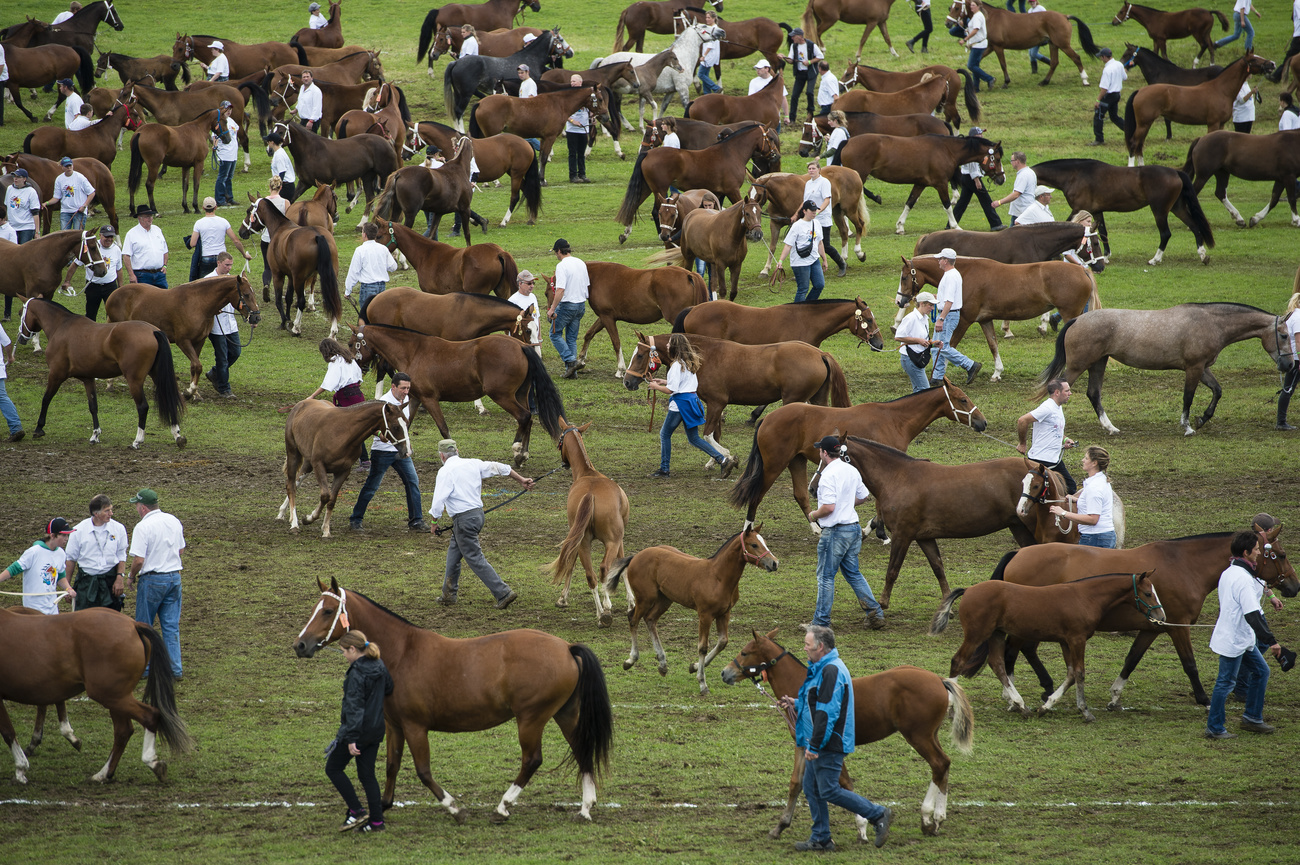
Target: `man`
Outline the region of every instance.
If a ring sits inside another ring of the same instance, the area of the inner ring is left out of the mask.
[[[809,522],[819,531],[817,576],[818,586],[813,624],[829,627],[835,590],[835,575],[840,571],[858,599],[859,605],[867,611],[866,623],[875,631],[884,627],[883,610],[859,569],[859,555],[863,536],[855,506],[865,503],[871,496],[857,469],[844,459],[839,437],[828,435],[817,443],[820,459],[817,493],[818,507],[808,513]]]
[[[1284,59],[1278,63],[1274,70],[1265,76],[1273,83],[1280,83],[1282,75],[1288,66],[1292,57],[1300,52],[1300,0],[1293,0],[1293,9],[1292,13],[1293,31],[1291,40],[1286,50]],[[0,80],[4,77],[0,74]]]
[[[246,261],[251,260],[251,254],[245,250],[242,242],[234,232],[228,220],[215,214],[218,202],[212,197],[205,197],[203,202],[204,216],[195,221],[188,243],[194,252],[190,274],[190,281],[194,281],[211,272],[217,266],[217,256],[226,251],[225,243],[228,238],[236,245]]]
[[[95,125],[98,121],[92,119],[93,115],[93,106],[89,103],[83,103],[80,108],[77,116],[73,118],[67,128],[71,131],[79,131]]]
[[[517,277],[517,291],[507,299],[526,313],[531,313],[533,319],[529,326],[530,342],[536,352],[541,356],[540,327],[541,316],[538,299],[534,292],[536,277],[527,270],[522,270]]]
[[[438,455],[442,465],[437,474],[432,505],[429,512],[436,522],[445,511],[451,516],[452,526],[443,585],[439,603],[449,605],[456,604],[462,558],[495,597],[497,609],[504,610],[517,599],[518,593],[504,582],[482,553],[479,538],[484,522],[481,489],[483,478],[508,475],[530,491],[534,485],[534,479],[524,477],[506,464],[459,457],[455,440],[445,439],[438,443]]]
[[[13,174],[12,184],[4,193],[4,202],[7,208],[9,224],[13,228],[16,238],[16,243],[22,244],[36,238],[38,229],[37,220],[41,206],[39,193],[32,184],[28,172],[20,167]],[[9,320],[12,313],[13,295],[5,295],[3,320]],[[0,105],[4,100],[0,98]]]
[[[83,5],[75,1],[70,3],[69,9],[61,12],[51,21],[51,26],[56,26],[65,22],[71,18],[74,14],[82,9]]]
[[[807,675],[796,698],[784,696],[779,701],[782,708],[796,710],[796,744],[804,750],[805,763],[803,785],[813,823],[809,840],[796,843],[794,849],[799,852],[833,852],[836,848],[830,833],[828,805],[834,804],[866,819],[874,825],[874,844],[878,849],[886,843],[893,814],[890,808],[878,805],[840,786],[839,780],[845,757],[855,750],[855,717],[852,679],[836,648],[834,633],[831,628],[814,624],[805,626],[804,646],[809,662]]]
[[[725,32],[718,26],[716,13],[712,10],[705,12],[705,22],[696,28],[702,37],[701,52],[698,68],[698,75],[703,94],[720,93],[724,89],[711,78],[713,68],[720,64],[721,41],[725,39]]]
[[[83,230],[95,196],[96,190],[86,177],[74,169],[73,160],[65,155],[60,161],[63,173],[55,177],[53,196],[43,204],[50,207],[58,202],[60,209],[60,225],[62,230],[76,229]]]
[[[1259,538],[1263,550],[1270,550],[1270,537],[1276,537],[1277,533],[1273,531],[1278,524],[1278,519],[1267,513],[1259,513],[1252,518],[1251,529]],[[1247,701],[1253,677],[1249,675],[1239,675],[1232,692],[1233,698],[1242,703]],[[1272,588],[1265,588],[1271,605],[1278,612],[1283,609],[1282,601]],[[1270,643],[1258,640],[1255,647],[1263,654],[1269,649]],[[1260,603],[1262,608],[1263,599],[1261,596]]]
[[[427,531],[428,527],[421,515],[421,500],[418,478],[411,456],[400,457],[396,445],[385,441],[376,434],[371,446],[371,466],[367,477],[350,517],[350,528],[356,532],[362,531],[365,512],[388,469],[393,466],[405,489],[408,516],[408,528],[412,531]],[[410,398],[411,380],[409,374],[398,372],[392,375],[391,389],[380,398],[384,401],[400,407],[408,426],[412,415]]]
[[[127,231],[122,248],[122,263],[128,282],[138,282],[168,289],[166,272],[169,253],[168,246],[161,228],[153,225],[153,216],[157,213],[148,204],[137,205],[135,215],[139,224]]]
[[[386,246],[378,243],[378,226],[374,223],[366,223],[363,229],[365,240],[353,253],[345,283],[345,296],[350,296],[354,286],[359,288],[359,327],[364,323],[368,305],[373,298],[387,287],[388,275],[396,270],[397,262]]]
[[[552,323],[550,338],[565,365],[563,378],[574,379],[579,367],[577,357],[577,342],[589,292],[590,280],[585,262],[572,255],[571,248],[567,240],[559,237],[552,246],[558,261],[555,272],[555,290],[546,316]]]
[[[65,78],[57,82],[59,95],[64,99],[64,123],[66,129],[72,130],[74,121],[80,114],[84,103],[82,98],[75,90],[72,80]]]
[[[848,267],[833,242],[829,242],[831,227],[833,223],[832,215],[833,193],[830,180],[821,175],[819,162],[815,160],[807,163],[809,178],[806,182],[800,208],[804,201],[812,201],[818,208],[815,220],[821,230],[821,235],[825,243],[826,254],[839,266],[838,276],[845,277]],[[801,217],[797,209],[790,217],[792,224]]]
[[[818,63],[819,80],[817,96],[818,109],[816,113],[820,116],[828,115],[836,98],[840,95],[841,87],[838,79],[831,70],[827,61],[821,59]]]
[[[983,80],[990,91],[996,79],[980,67],[981,60],[988,48],[987,26],[981,0],[968,0],[970,15],[965,31],[965,37],[959,41],[960,46],[969,48],[967,67],[975,77],[974,90],[979,93],[979,82]]]
[[[318,30],[327,26],[328,20],[321,12],[321,8],[320,4],[316,2],[312,2],[309,6],[309,28],[313,30]]]
[[[6,570],[0,570],[0,581],[22,575],[23,606],[48,615],[58,615],[58,592],[62,590],[75,600],[76,594],[65,575],[66,557],[65,548],[69,535],[74,530],[66,520],[57,517],[47,522],[43,539],[36,540]]]
[[[241,351],[237,312],[232,304],[228,303],[214,316],[209,338],[214,350],[214,366],[204,374],[222,397],[229,399],[235,398],[230,385],[229,370],[239,359]],[[204,275],[204,278],[225,277],[230,275],[234,257],[223,249],[216,257],[215,269]]]
[[[566,119],[565,129],[566,143],[568,154],[569,182],[583,184],[592,182],[585,176],[585,152],[588,145],[588,131],[591,125],[591,117],[589,108],[585,104]],[[570,88],[579,88],[584,86],[581,75],[574,73],[570,79]]]
[[[230,75],[229,59],[224,55],[224,44],[218,40],[213,40],[209,46],[215,55],[211,63],[206,66],[206,72],[207,80],[215,82],[224,82],[228,80]]]
[[[978,161],[962,164],[957,177],[961,190],[957,200],[953,207],[953,214],[956,220],[960,222],[972,197],[977,198],[991,231],[1000,231],[1006,228],[992,203],[991,197],[982,181],[985,174],[981,165]],[[984,135],[984,129],[977,127],[973,127],[968,130],[968,136],[979,137]]]
[[[1051,199],[1054,189],[1041,184],[1035,187],[1033,201],[1020,215],[1017,220],[1017,225],[1025,225],[1055,222],[1055,218],[1050,209]]]
[[[536,97],[538,93],[536,81],[532,79],[530,67],[526,64],[519,64],[517,71],[518,76],[521,82],[518,94],[519,98],[529,98]]]
[[[1012,154],[1011,162],[1016,174],[1012,191],[1006,196],[993,202],[994,208],[999,208],[1006,203],[1010,202],[1009,213],[1011,220],[1011,224],[1015,225],[1019,216],[1028,206],[1033,197],[1034,191],[1038,185],[1036,174],[1028,165],[1024,152],[1018,150]]]
[[[1098,54],[1105,64],[1099,81],[1099,95],[1095,104],[1093,128],[1094,139],[1089,146],[1100,146],[1104,144],[1104,124],[1108,112],[1111,121],[1122,133],[1125,125],[1119,116],[1118,111],[1123,83],[1128,78],[1123,64],[1113,57],[1111,48],[1103,47]]]
[[[793,67],[793,98],[789,103],[789,122],[794,123],[801,95],[805,98],[807,115],[811,118],[813,112],[814,100],[815,77],[814,73],[816,61],[823,59],[824,55],[820,47],[814,43],[808,43],[803,30],[795,27],[790,34],[791,45],[787,56]]]
[[[956,251],[945,246],[938,255],[940,269],[943,273],[936,291],[936,301],[939,311],[936,321],[936,337],[939,341],[939,349],[932,372],[932,386],[942,386],[947,364],[952,363],[967,371],[966,386],[973,381],[982,367],[981,363],[972,360],[954,348],[951,344],[953,334],[960,320],[960,314],[963,307],[963,282],[961,274],[956,268]]]
[[[223,100],[219,106],[220,117],[218,122],[223,126],[226,132],[224,137],[214,132],[211,137],[212,145],[218,165],[214,193],[218,206],[235,206],[232,185],[233,176],[238,157],[239,143],[238,139],[239,127],[231,115],[233,107],[231,102]]]
[[[1069,401],[1072,394],[1070,385],[1062,379],[1054,379],[1046,384],[1047,398],[1035,409],[1017,419],[1018,446],[1017,450],[1047,467],[1060,473],[1065,481],[1068,495],[1076,493],[1076,484],[1062,460],[1062,451],[1075,446],[1075,442],[1065,437],[1065,418],[1062,408]],[[1032,427],[1032,448],[1027,448],[1026,439]]]
[[[93,271],[87,270],[84,292],[87,318],[96,321],[100,303],[106,304],[108,297],[120,284],[120,273],[122,266],[122,250],[116,243],[116,232],[111,225],[103,225],[98,232],[99,253],[105,263],[105,272],[103,276],[96,276]],[[74,258],[67,271],[62,288],[68,289],[72,288],[72,279],[78,267],[86,266],[90,263]]]
[[[753,95],[766,86],[774,78],[770,62],[765,58],[761,58],[753,67],[756,71],[756,76],[749,82],[747,95]],[[789,111],[788,90],[782,82],[782,103],[780,111],[781,116],[785,116]]]
[[[308,70],[304,70],[301,75],[302,86],[300,88],[295,110],[304,126],[311,131],[320,132],[319,128],[323,114],[323,95],[320,89],[314,82],[312,72]]]
[[[1049,57],[1040,53],[1038,44],[1030,48],[1028,52],[1031,65],[1031,74],[1036,74],[1038,70],[1038,61],[1050,63]],[[1046,11],[1046,7],[1041,4],[1038,0],[1028,0],[1029,6],[1026,14],[1039,13]],[[1024,0],[1021,0],[1021,12],[1026,13],[1024,6]],[[1007,0],[1007,7],[1009,10],[1012,0]]]
[[[67,562],[67,578],[77,592],[74,605],[74,611],[98,606],[121,611],[123,604],[121,596],[113,594],[113,587],[123,579],[125,573],[128,547],[128,533],[123,524],[113,519],[113,505],[108,495],[100,494],[92,498],[89,505],[89,517],[76,526],[66,548]]]
[[[179,630],[182,602],[181,572],[183,568],[182,557],[186,545],[182,524],[176,517],[160,510],[158,493],[145,487],[130,499],[140,517],[130,541],[131,567],[124,584],[120,577],[114,585],[112,594],[120,595],[137,580],[135,620],[151,626],[156,616],[174,678],[183,679]]]
[[[280,196],[291,204],[296,198],[296,173],[288,151],[284,149],[282,136],[278,133],[272,132],[266,139],[268,153],[271,157],[271,173],[282,181]]]
[[[1227,698],[1243,668],[1248,679],[1247,699],[1240,726],[1243,731],[1272,735],[1277,729],[1264,722],[1263,709],[1269,669],[1256,643],[1264,644],[1276,658],[1281,659],[1283,650],[1265,622],[1260,605],[1261,583],[1256,577],[1256,570],[1262,550],[1260,538],[1255,532],[1243,531],[1234,534],[1230,543],[1231,563],[1222,573],[1218,585],[1219,614],[1210,639],[1210,649],[1220,656],[1218,677],[1211,698],[1205,738],[1230,739],[1237,737],[1225,729]]]
[[[9,434],[6,441],[12,443],[20,442],[25,436],[21,421],[15,406],[7,393],[7,366],[14,362],[14,344],[4,329],[0,326],[0,415],[5,419]]]

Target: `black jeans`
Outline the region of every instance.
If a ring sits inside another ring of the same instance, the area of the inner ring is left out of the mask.
[[[1284,377],[1283,386],[1278,399],[1277,421],[1279,425],[1287,423],[1287,417],[1290,400],[1300,378],[1300,363],[1295,363]]]
[[[963,173],[959,173],[958,178],[961,192],[953,208],[953,215],[960,222],[973,195],[978,201],[991,229],[996,229],[1003,224],[1000,216],[992,204],[991,197],[982,184],[977,184],[975,179]]]
[[[361,753],[355,758],[358,778],[366,794],[370,821],[383,822],[381,791],[375,772],[375,766],[380,742],[358,747]],[[327,758],[325,770],[328,777],[343,798],[349,809],[356,813],[364,809],[345,770],[353,758],[345,742],[337,740]]]
[[[1104,124],[1107,113],[1109,113],[1110,119],[1121,132],[1124,130],[1124,125],[1118,113],[1118,106],[1122,94],[1118,92],[1106,94],[1101,100],[1100,105],[1095,108],[1094,115],[1094,137],[1097,142],[1104,142]]]
[[[117,280],[109,283],[86,282],[84,293],[86,305],[86,316],[92,321],[96,320],[101,303],[105,304],[110,295],[118,286]]]
[[[921,19],[923,30],[910,40],[913,43],[920,41],[923,48],[928,48],[928,39],[933,30],[931,9],[928,7],[918,12]]]
[[[799,100],[801,95],[805,97],[806,110],[811,116],[815,102],[816,73],[814,69],[801,70],[794,70],[794,82],[790,95],[790,112],[789,119],[791,123],[795,122]]]
[[[1234,121],[1233,125],[1234,131],[1242,133],[1250,134],[1252,130],[1254,121],[1250,121],[1240,122]]]
[[[1059,472],[1062,476],[1066,484],[1067,495],[1074,495],[1077,490],[1077,484],[1069,472],[1062,459],[1051,465],[1046,465],[1046,468]]]
[[[280,192],[280,196],[285,199],[290,203],[295,202],[298,194],[295,181],[282,180],[282,186]]]
[[[585,176],[585,150],[589,139],[585,132],[566,132],[566,142],[568,150],[568,164],[570,181]]]

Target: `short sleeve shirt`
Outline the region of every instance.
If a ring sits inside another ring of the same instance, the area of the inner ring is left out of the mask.
[[[1049,397],[1030,414],[1034,419],[1032,427],[1032,443],[1027,455],[1031,459],[1050,465],[1060,462],[1065,432],[1065,417],[1062,407]]]
[[[66,556],[64,549],[50,549],[43,541],[38,541],[23,552],[16,563],[22,567],[23,579],[24,606],[52,616],[58,613],[57,601],[54,593],[58,591],[57,582],[65,576]]]
[[[1219,614],[1210,639],[1210,649],[1221,656],[1238,657],[1256,645],[1256,635],[1244,617],[1251,612],[1262,612],[1260,602],[1263,586],[1246,568],[1234,563],[1222,573],[1218,585]]]
[[[847,524],[851,525],[859,522],[854,503],[859,499],[864,499],[870,494],[858,470],[841,459],[835,459],[824,468],[818,483],[817,500],[819,505],[833,504],[835,509],[830,514],[819,518],[818,522],[821,527],[827,528]]]
[[[901,322],[895,334],[896,338],[930,339],[930,325],[929,318],[918,309],[914,309]],[[904,352],[910,347],[921,350],[916,346],[904,343],[899,348],[900,354]]]
[[[71,213],[75,212],[85,205],[91,194],[95,192],[94,188],[85,176],[74,170],[70,176],[60,172],[54,182],[54,196],[60,200],[60,210],[64,213]]]
[[[555,270],[555,284],[557,289],[562,289],[564,293],[561,301],[568,303],[584,303],[589,295],[590,280],[586,263],[570,254],[558,263]]]
[[[1019,197],[1010,202],[1009,210],[1010,216],[1017,217],[1034,201],[1034,192],[1038,184],[1036,174],[1031,167],[1026,166],[1018,171],[1014,183],[1014,190],[1020,193]]]
[[[201,246],[201,255],[208,258],[213,257],[225,250],[225,243],[226,233],[230,228],[230,223],[222,217],[214,215],[202,217],[195,222],[193,230],[199,234]]]
[[[293,183],[297,179],[293,164],[287,149],[281,146],[273,155],[271,161],[271,170],[273,175],[280,177],[282,181]]]
[[[830,181],[822,175],[815,179],[811,179],[806,182],[804,190],[804,199],[811,201],[820,208],[823,203],[832,197],[832,187]],[[829,228],[832,224],[832,207],[827,207],[816,216],[814,220],[823,228]]]
[[[936,308],[941,314],[946,302],[951,301],[950,312],[961,310],[963,305],[963,279],[959,271],[954,267],[946,272],[940,281],[936,291]]]
[[[219,53],[207,67],[207,72],[209,79],[215,75],[218,78],[228,78],[230,73],[229,62],[224,53]]]
[[[35,219],[32,213],[40,209],[40,200],[37,191],[30,183],[22,188],[11,186],[4,191],[5,203],[8,209],[8,216],[9,224],[17,231],[33,230],[35,226]]]
[[[122,254],[131,258],[131,266],[133,270],[155,270],[164,266],[164,258],[168,252],[168,246],[161,228],[154,224],[148,231],[138,224],[127,232],[122,249]]]
[[[1121,91],[1123,83],[1127,79],[1127,74],[1122,63],[1117,59],[1112,57],[1103,68],[1099,84],[1100,89],[1108,93],[1117,93]]]
[[[102,256],[105,266],[105,273],[103,277],[98,277],[89,272],[87,274],[87,282],[99,284],[110,284],[116,282],[118,273],[121,268],[122,249],[114,242],[108,248],[98,245],[98,254]],[[84,267],[88,263],[79,259],[74,263]]]
[[[805,220],[801,219],[794,222],[787,231],[784,240],[784,245],[790,247],[789,258],[792,267],[799,267],[812,265],[820,260],[820,255],[817,244],[823,237],[823,232],[815,220]],[[811,252],[806,256],[799,255],[799,247],[811,246]]]
[[[1078,524],[1080,534],[1102,534],[1114,531],[1113,512],[1113,491],[1105,474],[1099,472],[1083,480],[1077,504],[1077,512],[1081,514],[1096,514],[1099,518],[1095,525]]]
[[[182,571],[181,551],[186,547],[182,525],[175,516],[157,509],[147,512],[136,526],[130,541],[130,556],[145,559],[140,573],[173,573]]]
[[[363,374],[355,360],[349,361],[337,356],[329,362],[326,373],[320,388],[335,394],[345,386],[362,382]]]

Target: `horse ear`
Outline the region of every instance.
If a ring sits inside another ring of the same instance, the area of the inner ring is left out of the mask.
[[[331,576],[331,588],[336,595],[339,591],[339,585],[335,576]]]
[[[776,635],[779,633],[779,628],[774,628],[764,636],[771,640],[775,640]],[[755,631],[755,637],[758,637],[757,631]]]
[[[582,425],[577,428],[577,432],[581,434],[585,435],[590,428],[592,424],[590,421]]]
[[[909,266],[909,262],[906,256],[904,256],[900,255],[900,259],[901,259],[904,266]]]
[[[1277,523],[1271,530],[1266,533],[1266,537],[1270,543],[1276,540],[1281,531],[1282,525],[1281,523]]]
[[[319,589],[320,589],[321,593],[325,593],[327,590],[325,585],[321,579],[317,576],[317,581]]]

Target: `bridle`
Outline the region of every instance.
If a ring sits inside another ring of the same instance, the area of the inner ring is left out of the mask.
[[[1091,265],[1099,261],[1104,261],[1105,257],[1097,255],[1093,252],[1091,240],[1099,236],[1099,233],[1085,226],[1084,234],[1079,244],[1074,252],[1082,258],[1086,256],[1085,265]]]
[[[989,147],[986,154],[981,157],[979,164],[984,173],[991,178],[995,178],[1000,171],[994,166],[999,164],[996,147]]]
[[[283,145],[289,145],[292,141],[292,132],[291,128],[287,123],[281,122],[276,122],[272,127],[272,132],[276,132],[282,129],[283,131]]]
[[[1292,363],[1287,367],[1294,366],[1297,362],[1294,353],[1291,348],[1291,342],[1289,334],[1285,331],[1284,320],[1280,315],[1275,315],[1273,334],[1278,346],[1278,357],[1279,363],[1286,356],[1292,357]],[[1285,347],[1285,355],[1283,350]]]
[[[402,438],[396,438],[388,418],[390,403],[385,402],[381,414],[385,429],[379,435],[382,441],[396,445],[405,443],[408,456],[412,453],[409,430],[402,413],[403,405],[393,406],[398,412],[398,424],[402,431]],[[409,404],[409,395],[407,401],[404,405]]]
[[[750,529],[741,533],[741,539],[740,548],[742,560],[745,564],[759,565],[763,558],[768,557],[772,555],[770,551],[761,537],[756,531]],[[748,551],[744,536],[750,533],[752,532],[762,546],[762,550],[763,554],[752,554]]]
[[[423,139],[419,131],[418,124],[411,131],[410,139],[403,144],[403,159],[408,159],[427,146],[428,143]]]
[[[812,148],[820,148],[822,141],[827,137],[826,134],[821,132],[820,128],[816,122],[812,120],[805,122],[804,127],[812,130],[809,134],[811,138],[801,138],[800,145],[806,145]]]
[[[119,31],[124,29],[124,25],[117,13],[110,0],[105,0],[105,11],[103,20],[115,29]]]
[[[193,59],[195,56],[195,48],[192,36],[187,35],[182,37],[183,60]]]
[[[855,308],[854,313],[853,334],[859,338],[859,348],[864,342],[874,351],[880,352],[884,351],[884,347],[878,348],[870,343],[871,337],[880,337],[880,328],[873,318],[864,320],[870,324],[870,329],[864,321],[863,310]],[[865,339],[858,331],[866,331]]]
[[[261,220],[257,212],[258,206],[265,198],[258,198],[252,205],[241,223],[241,229],[249,234],[253,233],[256,230],[265,230],[266,226]]]
[[[346,591],[340,586],[337,594],[329,592],[323,592],[319,601],[307,623],[299,634],[298,639],[302,638],[308,628],[323,608],[324,600],[328,598],[338,602],[335,614],[325,637],[316,644],[316,650],[329,643],[336,628],[341,625],[342,629],[341,635],[350,631],[350,625],[346,611],[347,601]]]
[[[787,649],[773,641],[774,645],[781,650],[780,654],[771,659],[756,664],[740,666],[738,667],[743,677],[750,679],[756,682],[764,678],[766,673],[787,656],[793,657]]]
[[[1051,482],[1047,467],[1039,463],[1037,469],[1030,469],[1029,474],[1038,476],[1042,481],[1042,486],[1037,496],[1031,495],[1026,489],[1022,489],[1020,500],[1029,500],[1040,505],[1060,504],[1066,502],[1067,498],[1047,498],[1049,486]],[[1056,515],[1054,522],[1056,527],[1062,535],[1068,535],[1075,527],[1074,523],[1067,520],[1063,526],[1061,515]]]
[[[665,209],[671,209],[680,219],[680,215],[675,197],[670,197],[658,206],[661,215]],[[659,225],[661,233],[665,231],[670,233],[674,231],[677,226],[667,224],[662,221],[662,215]]]
[[[901,309],[905,308],[915,297],[919,292],[922,287],[917,278],[917,271],[914,265],[915,258],[906,262],[908,269],[910,281],[910,294],[905,297],[901,279],[900,280],[900,287],[895,300],[897,306]]]
[[[648,349],[648,356],[645,370],[642,372],[638,372],[632,369],[630,364],[625,372],[625,376],[631,376],[644,381],[661,366],[661,361],[656,347],[652,344],[638,342],[638,353],[643,349]]]
[[[19,340],[24,345],[34,339],[39,332],[39,328],[35,330],[28,328],[26,321],[28,308],[30,303],[37,298],[33,296],[29,298],[24,302],[19,321]]]
[[[1138,574],[1131,574],[1135,603],[1138,610],[1147,620],[1153,624],[1161,624],[1153,615],[1155,611],[1163,610],[1163,606],[1159,601],[1158,594],[1152,583],[1152,593],[1156,600],[1155,604],[1148,603],[1142,598],[1138,590]]]
[[[275,100],[278,99],[281,104],[288,105],[288,95],[293,83],[293,79],[291,75],[285,73],[284,78],[284,85],[282,90],[277,91],[272,87],[270,96]]]

